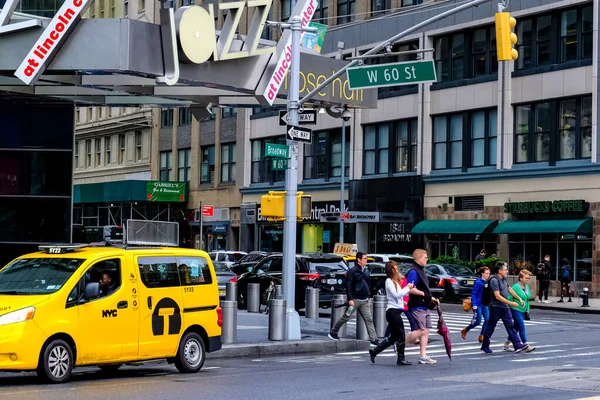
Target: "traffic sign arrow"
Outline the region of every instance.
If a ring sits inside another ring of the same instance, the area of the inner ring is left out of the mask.
[[[307,109],[299,111],[298,121],[300,125],[315,125],[317,122],[317,110]],[[288,113],[289,112],[281,110],[283,111],[279,111],[279,126],[285,126],[290,123]]]
[[[312,130],[308,128],[301,127],[299,126],[287,125],[287,139],[293,141],[301,142],[310,144],[312,141]]]

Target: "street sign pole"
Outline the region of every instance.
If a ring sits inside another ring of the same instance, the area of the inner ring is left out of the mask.
[[[345,145],[346,119],[342,117],[342,148],[341,171],[341,178],[340,201],[340,213],[344,212],[344,201],[345,179]],[[344,220],[340,217],[340,243],[344,243]]]

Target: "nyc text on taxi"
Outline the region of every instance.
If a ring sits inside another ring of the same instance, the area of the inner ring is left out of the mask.
[[[39,246],[42,251],[22,256],[0,270],[0,371],[37,371],[38,375],[53,383],[61,383],[70,379],[73,367],[96,365],[105,370],[116,370],[124,363],[165,358],[181,372],[198,372],[202,367],[207,353],[221,349],[221,331],[222,319],[216,275],[207,253],[197,250],[173,248],[135,248],[72,246]]]

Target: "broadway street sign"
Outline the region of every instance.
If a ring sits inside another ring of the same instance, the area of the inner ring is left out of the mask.
[[[375,88],[390,86],[406,85],[410,84],[437,81],[436,73],[434,63],[431,59],[427,61],[420,61],[406,62],[348,68],[347,73],[350,89]]]
[[[317,110],[306,109],[299,111],[299,125],[315,125],[317,122]],[[285,126],[290,123],[287,111],[279,111],[279,126]]]

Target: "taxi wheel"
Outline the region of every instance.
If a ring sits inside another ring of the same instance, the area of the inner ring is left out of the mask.
[[[205,360],[206,352],[204,343],[201,337],[196,332],[188,332],[183,338],[180,343],[177,355],[174,360],[174,363],[179,372],[184,373],[194,373],[199,371],[202,367]]]
[[[63,383],[69,380],[71,376],[73,367],[73,353],[69,344],[62,340],[55,340],[46,346],[41,355],[37,373],[42,378],[52,383]]]

